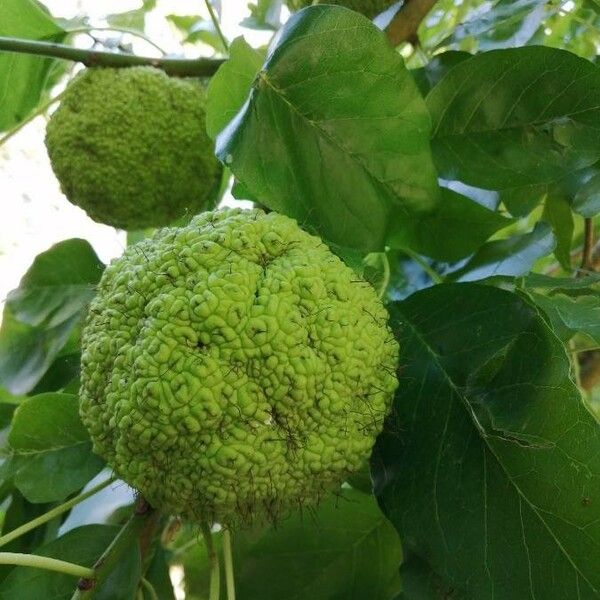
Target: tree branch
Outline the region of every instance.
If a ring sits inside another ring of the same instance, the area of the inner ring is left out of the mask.
[[[581,388],[586,391],[589,392],[600,383],[600,351],[592,350],[580,354],[578,358],[579,362]]]
[[[437,0],[405,0],[403,5],[389,23],[385,30],[388,39],[394,47],[403,42],[408,42],[414,45],[418,44],[417,31],[422,21],[432,8]]]
[[[594,235],[593,218],[585,218],[584,225],[584,241],[582,253],[581,268],[582,271],[590,271],[594,270],[594,258],[593,254],[594,250]]]
[[[23,53],[69,60],[81,63],[88,67],[122,67],[146,65],[161,69],[170,75],[183,77],[188,76],[212,76],[224,61],[220,59],[200,58],[195,59],[166,57],[146,57],[129,54],[76,48],[63,44],[6,37],[0,36],[0,51]]]

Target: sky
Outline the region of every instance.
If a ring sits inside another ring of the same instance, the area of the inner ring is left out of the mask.
[[[125,234],[110,227],[95,223],[82,210],[68,202],[61,192],[48,160],[44,144],[46,117],[38,117],[0,148],[0,306],[10,290],[18,286],[19,281],[37,255],[61,240],[76,237],[88,240],[104,263],[121,254],[125,245]],[[177,37],[164,17],[168,14],[197,14],[208,16],[203,0],[159,0],[157,8],[148,15],[146,34],[168,52],[182,52]],[[88,15],[95,26],[104,26],[103,15],[137,9],[142,2],[136,0],[43,0],[54,16],[69,18],[79,15]],[[270,37],[268,32],[259,32],[239,27],[238,23],[248,14],[247,0],[223,0],[222,27],[229,40],[242,34],[253,45],[265,44]],[[184,47],[185,53],[191,56],[211,55],[211,48]],[[150,54],[152,49],[143,41],[134,45],[134,51],[141,54]],[[88,41],[88,36],[78,36],[76,43],[81,46]]]

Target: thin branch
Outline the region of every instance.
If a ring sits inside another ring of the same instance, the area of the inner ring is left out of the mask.
[[[82,502],[88,498],[94,495],[115,481],[114,477],[109,479],[92,488],[86,492],[82,493],[68,501],[54,508],[40,516],[30,521],[0,537],[0,546],[3,546],[14,540],[35,528],[45,523],[66,512],[76,505]]]
[[[136,37],[144,41],[159,51],[163,55],[167,54],[165,50],[146,35],[138,31],[132,29],[115,27],[97,27],[90,26],[84,27],[74,28],[66,31],[67,34],[76,34],[81,33],[90,34],[91,38],[91,32],[95,31],[110,32],[114,32],[126,34]]]
[[[229,43],[224,35],[220,25],[219,21],[212,5],[211,0],[204,0],[211,19],[213,24],[226,52],[229,52]]]
[[[417,33],[419,27],[422,21],[436,3],[436,0],[405,0],[403,5],[389,23],[385,30],[387,37],[391,44],[395,47],[404,42],[408,42],[414,45],[418,42]]]
[[[23,566],[54,571],[77,577],[88,577],[94,574],[92,569],[68,562],[43,556],[28,554],[5,552],[0,552],[0,564]]]
[[[0,36],[0,51],[16,52],[63,59],[79,62],[88,67],[122,67],[146,65],[161,69],[170,75],[183,77],[190,76],[200,77],[213,75],[224,61],[221,59],[201,58],[196,59],[164,57],[159,58],[139,56],[131,54],[77,48],[63,44],[6,37]]]
[[[581,271],[594,271],[594,259],[593,255],[594,249],[594,235],[593,218],[585,218],[584,225],[584,240],[581,263]]]
[[[581,352],[578,356],[579,363],[580,383],[583,390],[589,392],[598,385],[600,384],[600,351],[595,350]]]
[[[77,589],[70,600],[90,600],[94,597],[97,587],[105,581],[126,552],[130,551],[133,543],[139,548],[139,539],[145,537],[145,532],[149,529],[153,530],[157,519],[161,514],[154,510],[141,496],[136,502],[134,513],[120,531],[96,563],[91,576],[83,577],[78,583]]]

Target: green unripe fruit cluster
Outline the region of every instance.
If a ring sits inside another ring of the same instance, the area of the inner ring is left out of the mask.
[[[160,229],[153,237],[130,247],[106,268],[90,310],[83,333],[80,412],[97,452],[105,458],[119,476],[135,488],[154,506],[195,521],[215,519],[230,526],[252,520],[274,520],[283,510],[314,503],[364,465],[389,410],[397,383],[398,345],[387,324],[388,315],[373,289],[328,249],[320,239],[303,231],[294,220],[275,213],[229,209],[202,213],[184,227]]]
[[[208,206],[220,184],[222,169],[214,154],[214,147],[205,130],[205,91],[197,80],[169,77],[163,71],[150,67],[131,67],[122,69],[106,68],[90,68],[77,75],[67,88],[58,109],[53,114],[47,126],[46,145],[53,169],[67,198],[98,222],[124,229],[139,229],[166,225],[187,214],[195,214]]]
[[[313,5],[323,4],[338,5],[360,13],[371,19],[383,12],[398,0],[287,0],[287,4],[290,9],[294,11]]]

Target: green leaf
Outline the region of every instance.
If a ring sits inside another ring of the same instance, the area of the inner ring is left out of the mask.
[[[489,286],[470,284],[439,285],[417,293],[391,308],[395,331],[402,340],[400,362],[402,369],[392,417],[379,441],[372,461],[375,487],[380,504],[401,535],[406,552],[415,555],[463,598],[476,600],[536,598],[547,600],[594,599],[600,594],[600,523],[596,501],[600,496],[600,426],[587,410],[570,375],[570,362],[564,348],[534,307],[512,293]]]
[[[410,228],[406,229],[403,240],[403,245],[431,258],[448,262],[452,262],[471,254],[476,250],[495,232],[511,224],[514,221],[484,207],[468,198],[449,189],[442,188],[442,201],[432,212],[422,216],[413,222]]]
[[[536,288],[553,291],[576,292],[579,290],[583,290],[600,285],[600,273],[590,273],[580,277],[575,278],[559,277],[554,277],[537,273],[531,273],[525,279],[525,284],[527,288]]]
[[[59,354],[82,319],[85,309],[95,292],[95,287],[102,273],[103,266],[88,242],[78,239],[71,239],[59,243],[37,257],[21,281],[19,288],[11,292],[8,296],[0,330],[0,383],[10,391],[17,394],[29,392],[34,388]]]
[[[206,110],[206,126],[209,136],[214,139],[236,115],[246,101],[253,82],[262,65],[264,57],[261,53],[253,49],[241,36],[232,41],[229,52],[229,58],[211,79],[207,89]]]
[[[72,597],[77,581],[73,576],[25,567],[16,567],[0,585],[0,597],[4,600],[38,600],[42,599],[68,600]],[[63,536],[37,549],[35,554],[56,558],[84,566],[91,567],[117,534],[119,528],[105,525],[88,525],[70,531]],[[124,554],[123,559],[118,563],[109,580],[94,593],[94,598],[100,600],[131,600],[134,596],[139,577],[140,567],[139,552],[133,551]]]
[[[403,592],[397,600],[466,600],[466,597],[431,569],[430,565],[425,561],[414,555],[410,555],[403,563],[400,570],[400,574]]]
[[[524,217],[530,214],[537,206],[541,204],[548,192],[549,185],[545,184],[537,184],[533,185],[526,185],[504,188],[499,193],[501,201],[509,212],[513,217]]]
[[[77,396],[68,394],[50,393],[37,395],[22,403],[15,412],[9,438],[15,470],[14,480],[16,486],[30,502],[48,502],[62,500],[72,493],[80,489],[103,468],[104,461],[92,453],[89,436],[79,417]],[[52,477],[48,477],[48,473],[52,473]]]
[[[226,50],[220,37],[212,21],[204,18],[198,15],[173,15],[166,15],[166,19],[172,23],[181,32],[184,37],[184,43],[195,44],[193,43],[201,42],[208,45],[218,52],[226,53]]]
[[[479,250],[463,267],[447,276],[449,280],[460,281],[473,281],[498,276],[518,277],[526,274],[531,270],[538,259],[547,255],[555,249],[556,241],[550,227],[547,223],[539,222],[532,232],[486,243]]]
[[[363,16],[344,8],[324,5],[310,7],[293,15],[275,38],[263,67],[254,81],[249,98],[235,117],[217,137],[217,155],[253,195],[271,209],[287,214],[333,243],[368,251],[380,250],[386,241],[393,246],[415,218],[432,209],[438,201],[439,191],[429,149],[430,119],[425,105],[399,54],[392,49],[382,32]]]
[[[442,176],[485,188],[498,189],[557,181],[572,172],[590,165],[600,158],[600,107],[597,102],[600,92],[600,70],[589,62],[565,51],[540,46],[491,51],[477,55],[457,65],[428,95],[427,102],[434,124],[433,151],[436,164]]]
[[[7,130],[24,119],[38,104],[45,90],[49,72],[56,61],[36,56],[3,52],[0,57],[0,131]],[[1,0],[0,5],[0,36],[14,37],[59,42],[63,40],[65,32],[35,0]]]
[[[81,355],[80,351],[74,352],[65,352],[65,347],[48,368],[43,376],[29,394],[34,395],[47,392],[62,391],[68,392],[68,388],[74,386],[74,389],[77,393],[79,389],[79,382]]]
[[[534,302],[542,308],[550,318],[554,329],[560,337],[569,340],[577,331],[587,335],[598,344],[600,344],[600,292],[593,295],[580,295],[574,298],[564,294],[554,294],[550,296],[534,293],[530,293]]]
[[[23,323],[15,319],[7,305],[3,314],[2,323],[0,327],[0,383],[15,395],[30,392],[44,375],[69,339],[71,332],[80,322],[80,315],[75,315],[70,319],[53,328],[35,327]]]
[[[233,533],[233,548],[237,595],[244,600],[312,600],[389,600],[395,597],[399,588],[398,571],[401,558],[400,544],[396,532],[378,508],[373,496],[351,489],[342,489],[339,497],[327,499],[309,512],[297,512],[283,519],[274,527],[238,531]],[[199,548],[187,561],[186,582],[190,569],[196,585],[206,589],[205,577],[198,577],[199,565],[206,565],[206,554],[204,548]]]
[[[445,46],[458,43],[468,38],[475,38],[480,51],[502,48],[508,48],[526,45],[529,40],[534,36],[545,16],[547,0],[500,0],[491,7],[486,3],[481,6],[473,17],[458,26],[449,37],[442,41],[440,45]]]
[[[397,574],[401,555],[399,542],[393,529],[380,512],[371,496],[352,490],[344,490],[340,498],[327,500],[318,507],[315,517],[310,520],[297,515],[282,521],[277,527],[257,532],[239,532],[234,538],[234,558],[240,598],[268,600],[306,600],[329,600],[333,598],[348,600],[386,600],[393,597],[392,592],[397,591]]]
[[[258,0],[247,5],[252,15],[244,19],[240,24],[241,26],[254,29],[276,30],[280,27],[281,19],[282,0]]]
[[[135,9],[128,11],[109,15],[105,18],[110,26],[121,28],[131,29],[143,32],[145,30],[146,18],[146,14],[156,6],[156,0],[143,0],[141,8]]]
[[[104,266],[86,240],[74,238],[60,242],[36,257],[32,265],[22,279],[18,288],[9,293],[7,303],[16,319],[33,326],[44,324],[50,328],[61,324],[80,312],[95,295],[95,286],[101,276]]]
[[[600,213],[600,173],[597,172],[588,179],[577,191],[573,199],[572,207],[575,212],[585,217],[590,218],[595,216]]]
[[[175,596],[169,575],[169,566],[167,560],[167,552],[160,546],[154,554],[147,571],[145,577],[153,586],[160,600],[175,600]]]
[[[554,252],[556,258],[565,270],[571,271],[571,248],[574,229],[574,223],[570,204],[565,196],[561,194],[549,193],[546,197],[542,219],[551,225],[556,241],[556,246]]]
[[[420,91],[424,96],[441,81],[451,68],[463,61],[472,57],[471,53],[460,51],[448,51],[434,56],[424,67],[416,69],[410,71]]]

